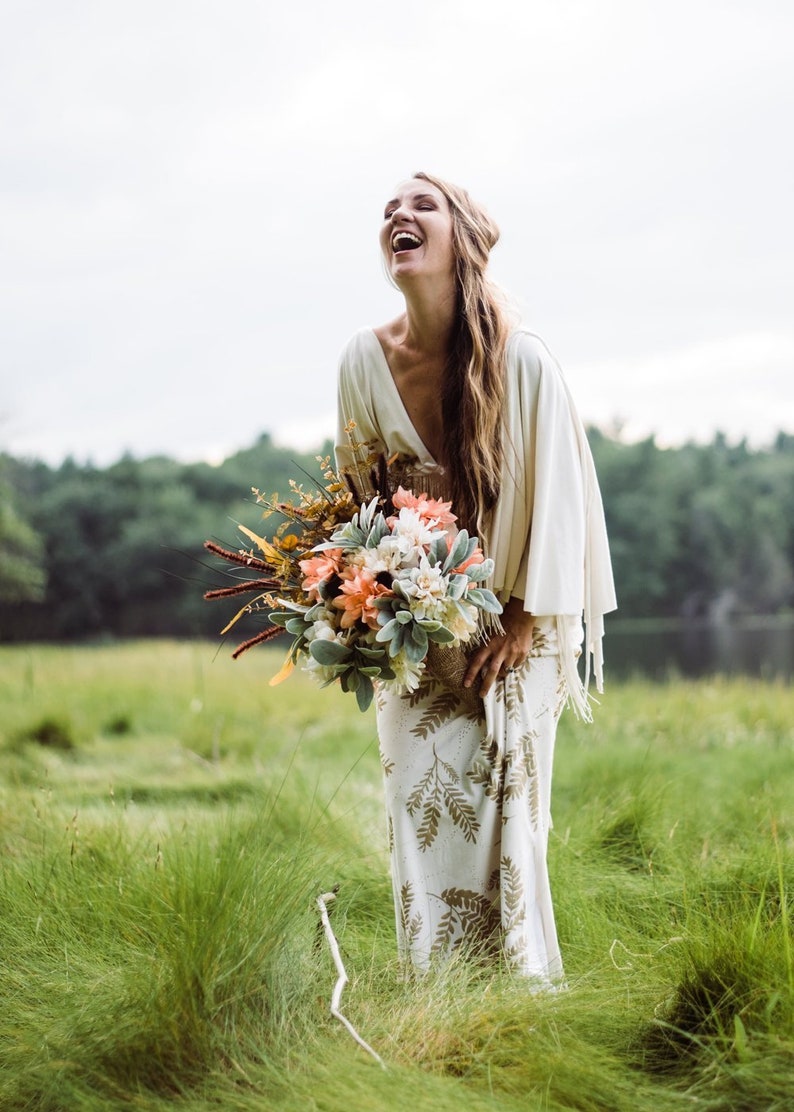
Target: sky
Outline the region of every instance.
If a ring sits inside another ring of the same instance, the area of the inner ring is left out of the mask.
[[[450,0],[257,2],[253,0],[4,0],[0,54],[0,451],[57,464],[67,457],[104,466],[126,454],[218,461],[269,432],[280,443],[307,450],[333,434],[337,356],[354,330],[396,317],[403,303],[384,277],[376,242],[384,205],[397,183],[421,168],[462,184],[495,218],[503,235],[492,256],[492,277],[508,291],[525,324],[544,338],[562,365],[583,419],[627,440],[654,434],[661,445],[711,439],[716,431],[762,446],[794,425],[794,6],[787,0]]]

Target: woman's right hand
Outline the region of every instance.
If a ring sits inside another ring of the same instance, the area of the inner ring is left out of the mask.
[[[532,648],[535,617],[524,609],[523,600],[512,597],[504,608],[500,619],[505,633],[494,635],[472,655],[468,668],[464,677],[463,686],[469,688],[481,677],[479,693],[483,699],[488,694],[497,678],[503,678],[509,672],[523,665]]]

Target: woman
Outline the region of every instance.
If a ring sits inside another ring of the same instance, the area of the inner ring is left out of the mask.
[[[485,274],[489,254],[499,235],[496,226],[462,189],[421,172],[399,186],[385,207],[380,243],[389,277],[405,297],[405,311],[388,325],[359,331],[347,345],[340,363],[338,466],[351,469],[356,462],[343,432],[352,420],[356,439],[410,460],[413,491],[450,499],[459,525],[478,535],[495,565],[492,587],[504,605],[499,625],[484,631],[470,659],[461,690],[449,687],[428,669],[418,690],[402,695],[378,691],[377,720],[385,784],[399,951],[421,970],[461,945],[500,946],[514,968],[548,988],[562,975],[546,865],[552,760],[556,725],[566,699],[588,718],[587,692],[577,673],[584,618],[600,691],[603,614],[616,607],[601,501],[585,435],[556,363],[537,336],[510,327]]]

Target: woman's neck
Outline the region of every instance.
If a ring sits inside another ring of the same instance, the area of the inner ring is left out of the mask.
[[[450,346],[456,312],[456,298],[454,286],[440,296],[436,290],[432,296],[423,296],[422,292],[417,290],[403,290],[406,309],[402,321],[404,333],[398,341],[410,349],[430,355],[446,355]]]

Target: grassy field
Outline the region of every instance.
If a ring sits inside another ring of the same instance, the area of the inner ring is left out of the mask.
[[[0,1108],[45,1110],[166,1109],[404,1110],[571,1109],[610,1112],[791,1109],[794,1105],[794,790],[794,689],[740,680],[611,685],[590,728],[564,717],[556,756],[550,867],[569,990],[556,996],[533,996],[505,970],[456,961],[442,973],[406,984],[396,963],[374,718],[337,691],[320,691],[300,673],[276,690],[266,685],[281,656],[257,650],[235,663],[211,645],[160,642],[84,648],[0,648],[0,923]],[[349,978],[342,1009],[386,1063],[383,1070],[328,1012],[336,972],[318,924],[315,896],[339,884],[332,915]]]

